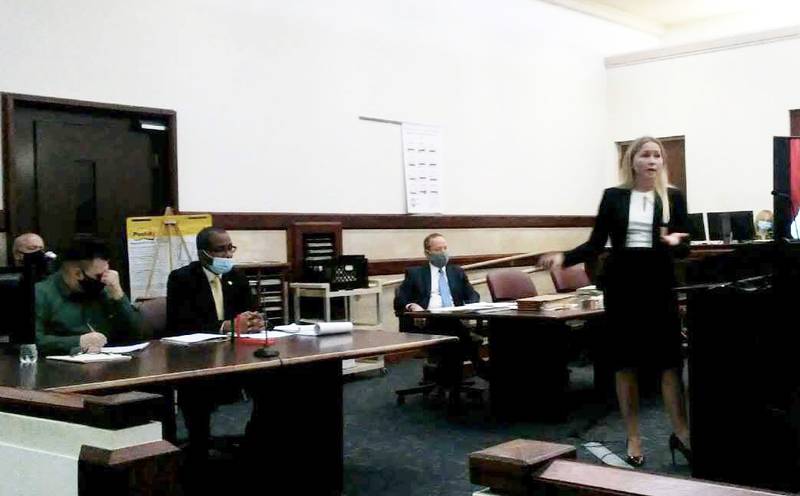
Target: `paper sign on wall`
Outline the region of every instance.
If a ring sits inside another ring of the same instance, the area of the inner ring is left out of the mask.
[[[198,215],[172,215],[128,218],[126,224],[131,296],[132,300],[166,296],[166,286],[169,273],[173,270],[189,264],[192,260],[197,260],[196,235],[204,228],[212,225],[211,214],[200,214]]]
[[[443,168],[442,141],[442,130],[441,126],[417,124],[402,122],[403,153],[405,170],[406,192],[406,207],[408,213],[441,213],[443,209],[442,204],[442,172]]]

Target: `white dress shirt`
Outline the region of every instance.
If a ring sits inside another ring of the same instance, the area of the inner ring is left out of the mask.
[[[642,192],[631,189],[631,194],[629,208],[629,217],[626,244],[626,248],[652,248],[655,195],[654,191]]]
[[[448,278],[447,280],[446,266],[440,269],[432,264],[429,264],[431,275],[431,291],[428,310],[443,307],[441,294],[439,290],[439,284],[440,270],[443,271],[445,280],[449,283]]]

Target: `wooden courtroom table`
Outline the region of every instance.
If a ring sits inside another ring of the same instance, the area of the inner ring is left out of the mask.
[[[435,320],[452,319],[476,320],[489,323],[485,329],[489,345],[489,374],[490,402],[492,415],[502,419],[527,418],[560,418],[565,411],[563,394],[568,383],[568,349],[569,327],[566,321],[596,319],[604,315],[604,310],[569,309],[554,311],[521,311],[517,310],[453,312],[435,313],[427,311],[405,313],[408,317],[429,319],[432,329],[436,330]]]
[[[128,361],[86,364],[53,361],[41,358],[35,366],[21,367],[16,355],[0,355],[0,385],[29,389],[76,393],[141,389],[159,385],[173,386],[207,380],[210,388],[217,380],[231,380],[238,384],[245,379],[250,384],[262,384],[268,396],[269,425],[275,427],[262,438],[263,460],[256,460],[258,470],[244,469],[232,477],[232,482],[255,478],[261,487],[292,487],[304,494],[340,494],[343,486],[343,428],[341,360],[441,346],[455,349],[457,338],[446,336],[355,330],[351,333],[316,338],[295,336],[276,339],[273,347],[281,353],[277,359],[259,359],[252,354],[261,345],[232,342],[205,343],[186,346],[155,341]]]

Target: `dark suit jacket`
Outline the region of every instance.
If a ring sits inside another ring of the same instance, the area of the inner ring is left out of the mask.
[[[402,316],[407,304],[416,303],[424,308],[428,307],[431,294],[431,277],[430,266],[427,264],[421,267],[410,268],[405,271],[405,278],[398,290],[394,302],[395,315]],[[464,271],[461,267],[453,265],[446,265],[445,269],[450,290],[454,305],[458,306],[479,301],[479,296],[470,283]]]
[[[566,267],[593,259],[604,250],[607,240],[611,238],[611,253],[624,249],[627,236],[631,190],[626,188],[614,187],[605,189],[600,205],[593,230],[588,241],[574,249],[565,253],[563,265]],[[679,232],[689,233],[690,229],[685,198],[681,192],[674,188],[668,188],[668,194],[670,206],[670,219],[667,228],[668,233]],[[669,251],[672,256],[683,257],[689,254],[689,239],[685,238],[682,243],[675,247],[669,247],[660,241],[660,228],[664,226],[662,219],[662,203],[658,195],[655,195],[655,202],[653,226],[653,240],[652,245],[655,249]]]
[[[209,282],[200,262],[196,261],[170,273],[167,286],[167,335],[177,335],[198,332],[218,332],[222,323],[217,319],[216,310]],[[225,320],[231,319],[242,312],[255,309],[255,305],[248,281],[244,275],[235,269],[222,276],[222,284]]]

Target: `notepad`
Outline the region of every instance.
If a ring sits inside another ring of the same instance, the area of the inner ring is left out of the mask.
[[[47,356],[46,359],[61,361],[79,363],[94,363],[98,362],[121,361],[131,360],[132,356],[112,353],[82,353],[77,355]]]
[[[109,353],[122,354],[129,353],[141,350],[147,347],[151,343],[147,342],[138,344],[126,346],[120,346],[102,347],[101,352],[105,353]]]
[[[162,341],[169,343],[186,345],[205,342],[225,341],[229,339],[228,335],[204,333],[195,333],[193,334],[181,335],[162,338]]]

